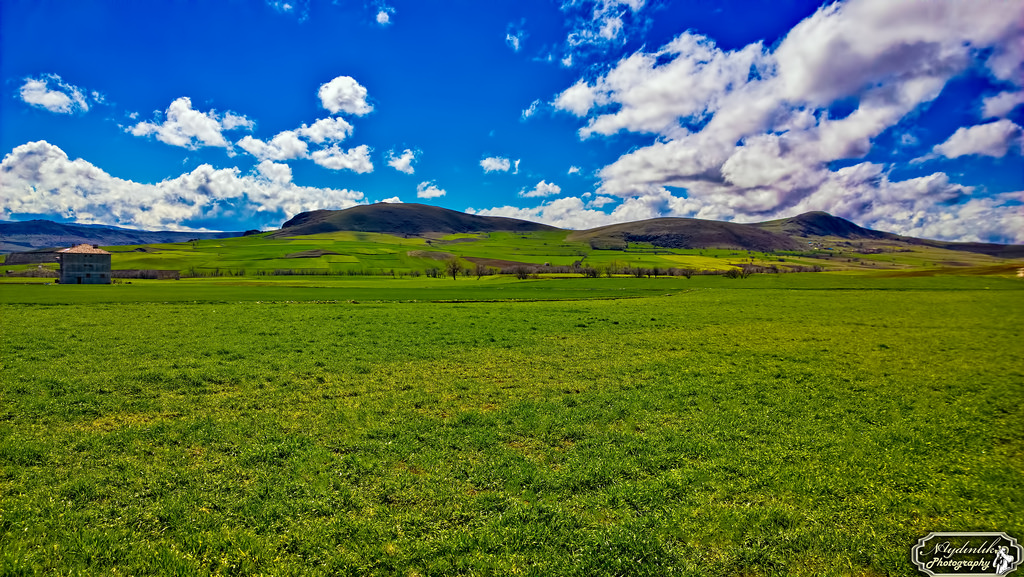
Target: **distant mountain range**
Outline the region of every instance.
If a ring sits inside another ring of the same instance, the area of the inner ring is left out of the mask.
[[[66,247],[76,244],[94,244],[103,246],[184,242],[193,239],[227,238],[241,236],[243,232],[220,232],[208,233],[165,231],[144,231],[101,225],[87,225],[59,223],[46,220],[31,220],[18,222],[0,221],[0,254],[56,247]]]
[[[811,212],[788,218],[752,224],[745,224],[686,218],[658,218],[579,231],[566,231],[566,240],[588,242],[593,248],[621,249],[631,242],[649,243],[659,247],[696,249],[715,248],[763,251],[804,250],[824,241],[870,250],[878,246],[924,246],[983,254],[1006,259],[1024,258],[1024,245],[947,242],[909,237],[863,228],[847,220],[822,212]],[[561,229],[538,223],[510,218],[474,215],[428,205],[379,203],[340,210],[320,210],[302,213],[284,223],[280,229],[270,234],[268,238],[284,238],[344,231],[384,233],[401,236],[437,236],[460,233],[556,231]],[[43,220],[20,222],[0,222],[0,254],[82,243],[104,246],[182,242],[194,239],[237,237],[247,233],[149,232],[112,227],[62,224]]]

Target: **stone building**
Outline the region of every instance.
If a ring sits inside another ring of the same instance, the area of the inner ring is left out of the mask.
[[[72,247],[57,251],[60,265],[59,274],[59,284],[111,284],[111,254],[93,245],[80,244]]]

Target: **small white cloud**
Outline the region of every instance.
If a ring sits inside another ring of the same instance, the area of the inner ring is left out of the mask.
[[[553,196],[561,193],[561,189],[558,185],[541,180],[532,190],[528,191],[524,189],[518,195],[525,198],[542,197]]]
[[[571,68],[573,64],[573,57],[571,53],[562,58],[560,62],[563,67],[567,68]]]
[[[413,162],[416,158],[415,152],[410,149],[406,149],[400,156],[395,156],[393,151],[389,151],[389,159],[387,163],[388,165],[401,172],[408,174],[413,174],[414,172]]]
[[[534,100],[528,108],[522,111],[522,119],[524,120],[528,119],[533,116],[536,112],[541,103],[539,99],[538,100]]]
[[[377,23],[383,26],[390,24],[390,16],[388,12],[382,9],[378,11],[376,18]]]
[[[1022,131],[1021,127],[1006,118],[998,121],[986,124],[960,128],[945,142],[934,147],[934,152],[948,158],[956,158],[967,155],[979,155],[995,157],[1002,157],[1006,155],[1012,145],[1019,145]]]
[[[522,159],[518,159],[514,162],[513,167],[513,174],[518,174],[519,172],[519,168],[521,160]]]
[[[527,35],[523,28],[526,20],[522,20],[517,23],[511,23],[507,26],[505,43],[515,52],[519,52]]]
[[[242,115],[237,115],[229,111],[224,116],[221,120],[221,125],[223,130],[232,130],[240,128],[251,130],[255,127],[255,122]]]
[[[424,181],[417,186],[417,198],[430,199],[445,196],[446,191],[437,187],[432,181]]]
[[[587,203],[587,208],[600,208],[608,204],[617,202],[617,200],[613,198],[605,196],[597,196],[592,200]]]
[[[568,173],[569,175],[578,174],[582,171],[581,170],[580,168],[574,165],[569,168]]]
[[[252,137],[247,136],[237,142],[238,146],[260,160],[274,160],[279,161],[306,157],[308,146],[295,131],[281,131],[268,143]]]
[[[59,114],[83,113],[89,111],[89,104],[82,89],[64,82],[58,74],[47,74],[38,79],[32,78],[25,78],[19,93],[21,100],[27,104]],[[102,102],[102,98],[98,98],[96,102]]]
[[[494,172],[508,172],[511,166],[511,163],[508,158],[498,157],[487,157],[480,161],[480,165],[483,169],[485,173]]]
[[[299,22],[303,22],[309,18],[309,11],[308,0],[266,0],[266,4],[280,14],[298,16]]]
[[[1016,107],[1024,103],[1024,91],[1015,92],[1007,91],[991,97],[985,98],[983,102],[982,113],[982,118],[1002,118],[1008,115]]]
[[[202,112],[192,108],[191,100],[187,97],[181,97],[172,102],[166,110],[164,122],[141,122],[127,130],[135,136],[155,135],[158,140],[167,144],[192,149],[208,146],[231,148],[230,144],[223,135],[222,131],[253,127],[253,122],[245,117],[228,112],[223,119],[214,111]]]
[[[368,173],[373,171],[373,166],[369,156],[371,148],[366,145],[361,145],[343,152],[336,144],[331,147],[314,151],[310,157],[315,163],[326,168],[337,170],[347,169],[359,173]]]
[[[399,204],[404,202],[397,196],[394,196],[389,198],[383,199],[379,202],[384,203],[392,203]]]
[[[318,95],[324,108],[333,113],[342,112],[358,116],[362,116],[371,112],[373,108],[367,101],[367,89],[349,76],[339,76],[324,84],[319,88]]]
[[[314,143],[319,144],[326,142],[340,142],[349,136],[354,130],[351,124],[339,117],[316,120],[310,127],[305,124],[295,131],[298,135]]]
[[[514,35],[510,33],[506,33],[506,43],[513,51],[517,52],[521,49],[521,45],[522,39],[521,33]]]

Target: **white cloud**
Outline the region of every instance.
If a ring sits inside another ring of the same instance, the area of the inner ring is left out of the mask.
[[[417,198],[430,199],[445,196],[446,191],[437,187],[433,182],[427,181],[423,181],[417,187]]]
[[[981,155],[995,157],[1002,157],[1006,155],[1012,145],[1020,146],[1022,128],[1006,118],[998,121],[986,124],[960,128],[943,143],[934,147],[934,152],[949,158],[956,158],[967,155]]]
[[[544,197],[557,195],[561,193],[561,188],[557,185],[553,183],[548,183],[542,179],[533,189],[527,191],[524,188],[519,194],[519,196],[528,198],[537,197]]]
[[[722,50],[707,38],[687,32],[653,52],[639,51],[620,60],[604,75],[581,79],[554,98],[553,107],[587,119],[579,134],[582,138],[626,132],[654,134],[654,143],[625,154],[599,172],[601,193],[628,199],[651,199],[683,216],[757,218],[763,215],[791,215],[827,185],[855,196],[874,186],[883,191],[904,190],[878,176],[849,187],[851,175],[827,169],[832,161],[862,158],[870,151],[875,138],[939,94],[947,82],[970,67],[973,59],[993,55],[982,63],[994,77],[1008,79],[1012,70],[1020,70],[1022,31],[999,0],[981,0],[969,3],[945,0],[923,3],[896,3],[885,0],[852,0],[826,5],[792,29],[773,51],[757,43],[734,50]],[[1001,154],[1012,145],[1011,133],[990,128],[988,133],[965,133],[963,140],[941,145],[947,152],[970,150]],[[852,114],[832,119],[828,108],[838,100],[855,105]],[[857,205],[862,212],[848,211],[844,216],[869,224],[875,213],[864,205]],[[925,206],[932,216],[956,210],[934,202]],[[1002,99],[989,104],[990,112],[1007,109]],[[687,191],[685,198],[669,195],[670,187]]]
[[[582,170],[578,167],[573,165],[568,169],[568,173],[567,174],[571,175],[575,174],[579,174]]]
[[[982,109],[982,118],[1001,118],[1007,116],[1016,107],[1024,103],[1024,91],[1016,91],[1018,92],[1007,91],[988,98],[984,98]]]
[[[68,114],[79,112],[85,113],[90,109],[83,89],[64,82],[58,74],[46,74],[37,79],[29,77],[24,79],[24,83],[19,90],[19,95],[22,101],[32,106],[45,109],[53,113]],[[94,92],[94,101],[103,102],[102,96]]]
[[[266,0],[266,4],[279,13],[287,15],[292,15],[298,17],[299,22],[303,22],[309,18],[309,9],[308,0]]]
[[[369,157],[370,149],[367,145],[361,145],[343,152],[336,144],[328,148],[317,150],[311,153],[310,158],[317,164],[326,168],[337,170],[347,169],[359,173],[368,173],[373,171],[373,166]]]
[[[483,169],[485,173],[490,172],[508,172],[511,167],[511,163],[508,158],[498,157],[487,157],[480,161],[480,165]]]
[[[617,199],[605,196],[596,196],[594,199],[589,201],[586,206],[589,208],[600,208],[606,205],[616,203]]]
[[[381,4],[376,16],[376,21],[379,25],[384,26],[391,24],[391,15],[395,13],[395,8]]]
[[[241,175],[237,168],[215,169],[206,163],[181,176],[154,184],[144,184],[114,177],[82,159],[70,160],[61,149],[44,141],[37,141],[18,146],[2,160],[0,170],[5,176],[0,182],[0,215],[7,219],[14,214],[56,214],[83,224],[106,224],[154,230],[189,229],[189,221],[211,218],[230,210],[238,220],[252,220],[259,226],[276,226],[300,212],[321,209],[338,209],[353,206],[363,200],[363,193],[355,191],[297,186],[288,180],[281,166],[261,165],[259,176]]]
[[[371,112],[373,108],[367,101],[367,89],[349,76],[340,76],[320,86],[318,93],[322,106],[332,113],[342,112],[358,116],[362,116]]]
[[[408,174],[413,174],[414,172],[413,162],[416,158],[415,152],[410,149],[405,149],[401,155],[396,157],[392,151],[389,151],[388,165],[401,172]]]
[[[513,174],[518,174],[519,172],[519,168],[521,160],[522,159],[518,159],[514,161],[513,166]]]
[[[284,185],[292,182],[292,170],[287,164],[275,163],[269,160],[264,160],[257,165],[256,169],[261,177],[273,183]]]
[[[399,204],[404,202],[397,196],[394,196],[389,198],[383,199],[379,202],[384,203],[394,203]]]
[[[540,100],[534,100],[528,108],[522,111],[521,119],[525,120],[528,119],[536,113],[538,108],[540,104]]]
[[[310,127],[303,123],[300,128],[295,131],[297,135],[314,143],[319,144],[326,142],[339,142],[351,135],[354,129],[350,123],[339,117],[316,120]]]
[[[275,160],[279,161],[306,157],[308,149],[307,143],[300,139],[297,131],[281,131],[268,143],[250,136],[246,136],[237,142],[238,146],[260,160]]]
[[[167,144],[192,149],[196,149],[205,146],[221,147],[230,149],[231,145],[223,135],[223,131],[253,127],[253,122],[245,117],[229,112],[222,118],[214,110],[203,112],[193,109],[190,97],[181,97],[172,102],[167,109],[163,122],[139,122],[127,131],[136,136],[155,135],[158,140]]]
[[[523,42],[527,36],[525,32],[521,27],[522,23],[518,25],[514,24],[508,24],[505,42],[515,53],[521,50]]]
[[[561,9],[570,14],[573,28],[567,39],[567,44],[571,47],[590,46],[604,46],[614,43],[623,43],[626,39],[625,32],[629,24],[634,23],[636,16],[645,5],[646,0],[567,0],[562,3]]]

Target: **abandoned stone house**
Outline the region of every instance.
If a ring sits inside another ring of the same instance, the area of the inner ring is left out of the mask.
[[[60,266],[59,273],[59,284],[111,284],[111,253],[89,244],[79,244],[62,250],[57,251]]]

